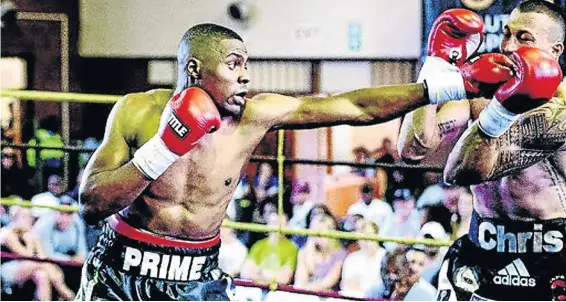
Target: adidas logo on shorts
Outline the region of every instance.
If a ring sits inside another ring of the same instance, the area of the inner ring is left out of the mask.
[[[504,268],[498,271],[498,275],[493,278],[493,283],[500,285],[512,286],[529,287],[536,287],[536,279],[531,277],[525,266],[522,260],[518,258]]]

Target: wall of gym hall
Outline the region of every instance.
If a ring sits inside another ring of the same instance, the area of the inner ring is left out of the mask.
[[[344,17],[329,15],[326,11],[312,12],[329,6],[328,2],[312,0],[306,9],[302,0],[282,1],[270,0],[253,2],[264,5],[285,2],[285,7],[277,7],[278,15],[272,12],[257,15],[265,19],[246,25],[228,16],[227,9],[232,0],[164,0],[168,5],[164,6],[162,1],[157,1],[164,9],[155,7],[155,1],[141,0],[100,1],[14,0],[20,11],[62,12],[69,16],[71,53],[71,91],[94,93],[121,94],[161,87],[171,87],[174,81],[174,52],[181,34],[191,22],[211,21],[227,25],[240,32],[248,44],[252,56],[250,66],[252,79],[251,88],[254,92],[273,91],[296,95],[319,93],[333,93],[380,84],[397,84],[411,82],[414,74],[414,68],[420,49],[421,0],[396,1],[380,0],[330,1],[334,10],[347,12]],[[372,149],[378,147],[385,136],[395,141],[399,120],[382,125],[367,127],[340,127],[296,132],[288,135],[290,149],[286,152],[288,156],[337,160],[351,160],[351,149],[359,145]],[[35,59],[29,89],[60,90],[57,64],[60,59],[58,46],[60,33],[57,27],[49,25],[25,25],[21,26],[24,35],[34,47],[29,51]],[[80,139],[87,128],[102,130],[111,106],[84,104],[71,112],[74,122],[72,138]],[[349,41],[342,33],[334,42],[328,30],[320,29],[324,22],[332,28],[343,28],[355,20],[361,21],[360,48],[356,52],[356,40]],[[337,170],[307,166],[295,166],[293,174],[311,179],[315,183],[325,182],[326,172]],[[283,20],[277,20],[279,35],[269,34],[265,22],[278,16]],[[274,137],[270,137],[258,149],[258,153],[274,152]],[[284,38],[292,40],[285,51],[260,47],[277,45]],[[59,112],[58,104],[47,103],[50,109],[42,112]],[[91,18],[98,23],[98,29],[87,24]],[[320,198],[324,199],[324,192],[314,192]],[[369,43],[374,43],[367,51],[363,49]],[[3,39],[3,56],[7,39]],[[333,45],[326,45],[324,41],[332,41]],[[327,52],[334,47],[338,52]],[[162,41],[165,36],[170,42]]]

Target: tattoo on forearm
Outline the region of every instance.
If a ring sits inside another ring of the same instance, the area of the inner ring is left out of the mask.
[[[483,142],[498,152],[499,157],[493,170],[490,174],[490,178],[497,178],[512,170],[519,170],[530,166],[554,154],[566,141],[566,104],[562,101],[556,101],[548,104],[523,116],[511,129],[498,139],[484,138]]]
[[[448,121],[440,123],[437,125],[439,130],[439,134],[441,138],[445,137],[456,129],[456,120],[454,119]]]

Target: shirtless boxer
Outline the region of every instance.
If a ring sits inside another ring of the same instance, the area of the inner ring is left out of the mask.
[[[515,76],[496,90],[494,100],[479,98],[436,106],[430,105],[416,110],[405,117],[401,131],[400,148],[403,158],[430,164],[446,164],[444,181],[461,185],[470,185],[474,196],[474,207],[469,234],[457,240],[446,256],[440,271],[437,300],[543,300],[558,299],[559,292],[566,273],[566,251],[564,247],[566,232],[566,104],[557,61],[564,48],[564,20],[560,8],[542,0],[530,0],[522,3],[513,11],[504,29],[501,52],[513,58],[513,52],[533,51],[527,47],[535,47],[546,52],[532,59],[546,61],[547,67],[540,72],[532,68],[525,74],[516,65]],[[550,102],[538,107],[554,95]]]
[[[432,73],[425,84],[412,84],[361,89],[329,97],[292,97],[274,94],[261,94],[249,100],[245,97],[249,80],[247,69],[248,54],[241,38],[231,30],[212,24],[199,24],[185,33],[178,50],[178,83],[175,91],[161,89],[127,95],[115,105],[109,117],[104,140],[86,167],[80,193],[81,214],[87,222],[92,223],[107,218],[102,235],[84,265],[78,299],[85,300],[223,300],[231,298],[232,281],[217,268],[219,244],[219,231],[228,204],[252,153],[266,132],[279,128],[300,129],[344,124],[355,125],[369,125],[390,120],[426,104],[465,97],[464,83],[475,79],[473,72],[463,78],[456,67],[442,60],[423,66]],[[482,31],[481,20],[461,20],[454,18],[453,22],[467,26],[456,38],[448,35],[436,44],[437,55],[446,57],[453,44],[462,44],[474,37],[476,48]],[[500,70],[500,66],[494,63],[484,69]]]

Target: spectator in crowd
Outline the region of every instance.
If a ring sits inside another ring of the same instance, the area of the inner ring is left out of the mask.
[[[337,291],[339,288],[339,284],[343,262],[347,254],[338,240],[318,237],[309,237],[306,243],[299,252],[296,275],[295,273],[295,287],[315,291]],[[337,227],[337,223],[333,217],[325,214],[318,214],[313,217],[311,222],[310,229],[317,231],[335,231]]]
[[[40,123],[40,128],[35,131],[34,136],[28,143],[31,145],[39,145],[53,147],[63,147],[64,143],[61,134],[59,133],[60,123],[56,116],[51,115],[44,118]],[[43,171],[38,171],[44,175],[56,174],[60,173],[63,164],[62,160],[64,155],[64,152],[60,150],[41,150],[39,153],[39,158],[43,163]],[[38,168],[40,163],[37,162],[36,150],[31,148],[26,151],[28,165],[32,168]]]
[[[444,257],[448,250],[447,247],[418,245],[418,247],[425,252],[427,259],[421,278],[434,285],[437,285],[438,279],[438,274]],[[450,241],[450,236],[439,222],[431,221],[424,224],[421,228],[419,238],[424,239],[429,239],[446,242]]]
[[[85,227],[84,223],[77,213],[71,212],[60,211],[52,215],[45,215],[38,219],[33,228],[35,232],[41,239],[42,248],[45,252],[46,256],[51,259],[67,261],[74,261],[81,263],[85,261],[87,250]],[[74,204],[71,199],[64,199],[60,204],[66,206]]]
[[[361,186],[361,195],[360,199],[349,207],[347,211],[347,215],[353,215],[357,214],[362,215],[365,219],[376,223],[378,227],[383,228],[386,221],[390,219],[393,213],[391,206],[387,203],[379,199],[375,198],[373,188],[371,184],[366,183]]]
[[[54,206],[59,205],[64,196],[63,194],[66,190],[66,186],[63,181],[63,180],[59,175],[53,174],[48,177],[47,188],[47,192],[40,193],[32,197],[31,202],[34,205],[41,205]],[[44,215],[54,214],[55,211],[45,208],[41,208],[37,207],[32,209],[32,214],[36,219]]]
[[[342,268],[341,291],[342,295],[360,298],[364,298],[370,289],[376,287],[381,286],[382,281],[380,272],[383,258],[387,252],[379,246],[378,242],[366,240],[358,240],[359,250],[348,255],[345,260]],[[378,226],[373,222],[365,220],[361,220],[356,231],[367,234],[378,234]]]
[[[386,255],[382,264],[381,274],[383,281],[382,285],[371,289],[366,296],[369,298],[373,298],[403,301],[431,301],[435,299],[436,289],[426,281],[420,278],[426,259],[425,253],[421,250],[401,245],[394,250]]]
[[[353,149],[354,162],[360,164],[371,164],[375,161],[371,158],[370,153],[365,147],[360,146]],[[359,176],[364,177],[371,177],[375,176],[375,169],[371,168],[356,167],[352,169],[352,173]]]
[[[290,284],[294,274],[297,262],[298,248],[288,239],[283,235],[276,232],[271,232],[267,238],[260,240],[253,245],[250,251],[242,269],[241,277],[253,280],[260,283],[267,283],[275,281],[279,284]],[[284,227],[287,222],[287,217],[284,213],[281,217],[276,213],[273,212],[268,215],[268,225],[277,226],[281,223]]]
[[[257,199],[260,204],[269,197],[277,195],[278,187],[278,178],[274,174],[274,168],[270,163],[264,162],[259,165],[254,184],[254,189]]]
[[[2,149],[1,168],[1,197],[18,196],[26,199],[31,197],[30,193],[33,191],[28,182],[28,177],[23,169],[18,166],[16,153],[13,149],[7,148]]]
[[[365,221],[363,216],[359,214],[352,215],[348,215],[341,219],[339,223],[338,230],[345,232],[358,232],[361,228],[361,224]],[[348,254],[355,251],[359,250],[358,241],[345,239],[341,239],[340,242],[345,248]]]
[[[473,197],[469,189],[462,187],[460,193],[457,210],[458,216],[458,222],[455,226],[456,231],[453,233],[454,235],[452,239],[456,239],[468,234],[470,226],[473,209]]]
[[[385,223],[383,228],[380,231],[380,235],[384,237],[399,237],[416,238],[420,230],[420,223],[418,214],[415,210],[415,201],[409,189],[399,189],[394,192],[392,201],[394,212],[390,219]],[[395,248],[397,244],[393,242],[385,242],[384,245],[390,252]]]
[[[221,228],[220,232],[222,244],[220,248],[218,261],[220,269],[228,274],[233,277],[238,277],[242,268],[248,253],[248,249],[236,236],[233,230],[228,228]]]
[[[308,214],[306,220],[306,225],[307,229],[311,229],[311,224],[314,217],[319,215],[322,214],[329,215],[327,216],[333,217],[333,216],[329,209],[325,204],[321,203],[316,203],[311,209]]]
[[[292,212],[292,216],[287,225],[291,228],[302,229],[306,228],[307,215],[313,207],[315,203],[310,199],[310,194],[311,192],[309,183],[304,181],[297,181],[293,187],[293,192],[291,197],[291,201],[293,204]]]
[[[3,263],[1,267],[1,275],[3,286],[8,286],[21,285],[30,280],[34,282],[36,290],[35,295],[36,299],[42,301],[46,301],[55,300],[52,296],[52,287],[63,300],[70,301],[74,299],[74,293],[65,283],[63,272],[57,265],[51,263],[29,260],[10,260]],[[39,238],[37,234],[32,230],[33,218],[29,210],[13,205],[10,209],[11,223],[6,227],[2,228],[0,235],[0,243],[2,247],[2,251],[14,254],[21,257],[36,257],[42,259],[47,258],[39,242],[44,240]]]

